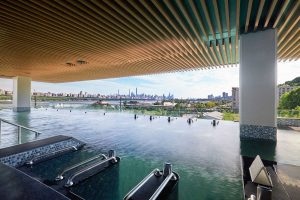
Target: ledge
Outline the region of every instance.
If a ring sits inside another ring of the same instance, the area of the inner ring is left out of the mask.
[[[20,199],[27,200],[33,200],[31,199],[40,200],[50,199],[61,200],[68,200],[68,198],[42,183],[20,171],[12,167],[10,167],[0,163],[0,183],[1,187],[0,188],[1,200],[16,200]]]

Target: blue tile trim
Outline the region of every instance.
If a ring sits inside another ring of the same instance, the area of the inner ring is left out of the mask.
[[[31,150],[19,153],[4,157],[0,158],[0,162],[7,165],[14,167],[17,167],[22,165],[27,161],[31,159],[35,156],[38,155],[42,155],[48,153],[57,151],[65,148],[74,146],[78,148],[80,148],[83,144],[83,143],[76,139],[73,138],[71,139],[55,143],[40,147],[32,149]]]
[[[240,124],[240,138],[243,139],[260,139],[276,141],[277,139],[277,127],[262,126],[256,125],[252,125]]]

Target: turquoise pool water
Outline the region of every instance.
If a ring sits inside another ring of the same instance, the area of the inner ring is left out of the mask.
[[[175,171],[179,173],[181,178],[178,186],[178,190],[171,199],[187,200],[204,199],[242,199],[242,188],[240,164],[240,155],[254,156],[259,153],[263,158],[291,164],[300,165],[299,151],[300,147],[300,136],[299,132],[283,130],[278,130],[278,143],[256,142],[240,142],[239,135],[239,123],[223,121],[216,127],[212,127],[210,120],[198,120],[189,125],[184,118],[176,118],[169,124],[166,117],[158,117],[151,122],[148,116],[141,116],[135,121],[132,113],[118,112],[110,112],[105,115],[103,110],[95,110],[84,107],[76,107],[70,113],[70,109],[43,108],[35,109],[28,113],[16,113],[9,109],[0,110],[0,117],[4,119],[30,127],[43,133],[39,138],[44,138],[58,134],[69,135],[83,141],[88,144],[84,151],[61,157],[59,161],[54,160],[39,164],[35,170],[40,175],[49,178],[55,176],[56,172],[48,166],[63,166],[67,163],[77,162],[100,152],[105,153],[110,149],[115,149],[122,160],[119,165],[87,180],[77,186],[73,190],[87,199],[120,199],[134,186],[155,168],[162,168],[164,162],[172,162]],[[17,144],[16,130],[3,123],[2,128],[1,147]],[[22,142],[34,140],[34,134],[24,131],[22,135]]]

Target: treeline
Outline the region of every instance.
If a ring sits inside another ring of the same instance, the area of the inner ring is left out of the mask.
[[[279,105],[279,109],[292,109],[299,110],[300,112],[300,87],[298,88],[293,90],[289,92],[282,95],[280,99]]]

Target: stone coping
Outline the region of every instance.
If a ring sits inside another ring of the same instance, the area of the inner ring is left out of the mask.
[[[70,199],[51,188],[22,172],[14,168],[0,163],[0,183],[1,187],[0,188],[1,200],[20,200],[18,199],[27,200],[44,200],[48,199],[63,200],[67,200]]]

